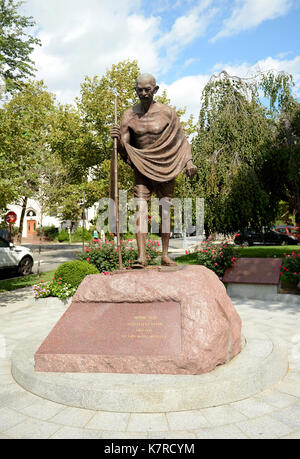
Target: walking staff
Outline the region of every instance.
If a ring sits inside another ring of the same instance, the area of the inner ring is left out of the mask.
[[[113,157],[112,161],[114,170],[113,171],[114,176],[113,179],[113,184],[114,190],[113,190],[115,205],[116,231],[117,237],[117,243],[119,263],[119,269],[122,269],[123,264],[122,261],[121,245],[120,234],[119,211],[118,190],[118,139],[114,137],[114,142]],[[115,97],[114,108],[114,119],[115,124],[116,126],[118,121],[117,116],[117,97]]]

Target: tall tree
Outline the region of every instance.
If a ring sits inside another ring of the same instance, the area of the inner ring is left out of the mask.
[[[0,111],[0,208],[5,209],[7,204],[21,200],[24,206],[26,203],[26,198],[33,197],[38,190],[40,181],[39,167],[46,159],[45,153],[49,148],[48,141],[50,114],[55,110],[54,101],[54,96],[49,93],[42,82],[28,82],[23,86],[22,91],[16,92],[12,98]]]
[[[30,57],[35,45],[41,45],[40,40],[29,33],[29,29],[33,27],[35,23],[32,17],[26,17],[19,13],[19,9],[24,1],[8,0],[0,0],[0,72],[6,81],[7,90],[11,91],[16,88],[19,88],[22,80],[26,79],[34,74],[34,63]]]
[[[259,84],[265,95],[269,100],[269,105],[267,113],[268,117],[273,120],[275,127],[275,138],[269,142],[269,147],[266,152],[265,160],[261,172],[261,179],[273,200],[277,203],[280,199],[286,203],[288,210],[288,215],[292,215],[297,226],[300,227],[300,105],[293,91],[295,86],[292,75],[284,72],[275,73],[270,71],[260,76]]]
[[[198,180],[195,184],[193,190],[198,195],[205,198],[205,222],[210,231],[229,233],[249,224],[267,224],[274,218],[277,208],[259,178],[259,172],[264,162],[264,155],[268,144],[275,136],[273,120],[268,119],[265,107],[259,102],[259,88],[256,81],[230,77],[224,70],[220,75],[212,78],[203,91],[199,121],[199,130],[193,145],[194,159],[199,168]]]
[[[90,207],[103,196],[105,195],[105,188],[102,183],[94,173],[94,167],[98,168],[100,154],[99,147],[94,131],[91,130],[89,124],[83,120],[80,113],[76,107],[68,105],[59,105],[55,111],[51,113],[51,119],[49,123],[48,141],[50,150],[58,157],[63,168],[60,172],[65,179],[62,182],[52,209],[61,220],[70,220],[74,223],[81,218],[82,207],[80,203],[83,199],[83,192],[86,196],[86,206]]]
[[[281,200],[286,203],[286,207],[288,211],[286,220],[289,220],[289,216],[292,215],[295,222],[296,226],[300,227],[300,104],[294,101],[293,106],[289,106],[289,110],[281,113],[276,124],[277,129],[274,142],[270,144],[261,173],[261,177],[266,187],[275,200]]]

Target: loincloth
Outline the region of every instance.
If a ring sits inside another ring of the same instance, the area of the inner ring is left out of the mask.
[[[175,178],[169,181],[163,182],[159,182],[151,179],[141,174],[135,167],[134,196],[136,198],[142,198],[148,202],[150,199],[153,192],[156,194],[159,199],[163,198],[167,198],[172,199],[174,194],[175,182]]]

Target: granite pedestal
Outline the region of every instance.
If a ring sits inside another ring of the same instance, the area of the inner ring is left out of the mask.
[[[217,366],[228,362],[241,351],[241,321],[229,297],[223,284],[212,271],[202,266],[188,266],[175,270],[165,270],[161,269],[118,272],[108,276],[101,274],[87,276],[78,288],[71,305],[35,353],[35,372],[56,372],[150,374],[202,374],[212,371]]]

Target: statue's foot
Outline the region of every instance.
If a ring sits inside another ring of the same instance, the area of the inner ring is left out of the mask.
[[[177,266],[177,263],[169,258],[168,256],[162,256],[161,260],[161,264],[164,266],[172,266],[170,267],[175,266],[173,267]]]
[[[146,267],[147,266],[147,262],[146,260],[142,258],[138,258],[131,266],[132,269],[142,269]]]

